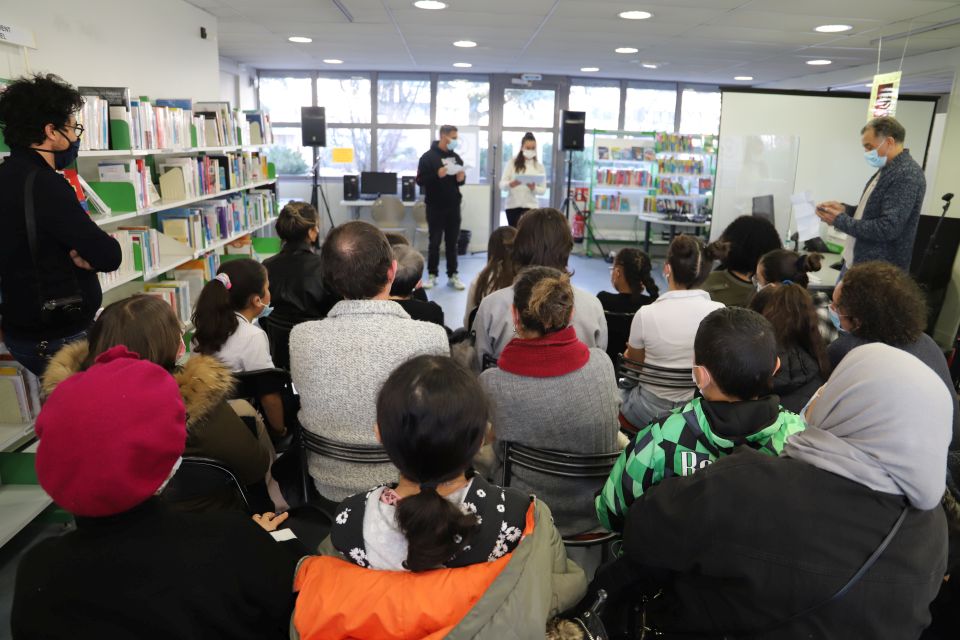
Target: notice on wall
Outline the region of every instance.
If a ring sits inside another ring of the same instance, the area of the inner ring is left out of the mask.
[[[354,161],[354,149],[350,147],[335,147],[331,149],[332,158],[332,162],[336,164],[352,164]]]
[[[0,42],[8,44],[36,49],[34,34],[31,30],[13,25],[5,22],[0,22]]]
[[[883,74],[878,74],[874,76],[868,110],[868,121],[874,118],[885,116],[895,116],[902,71]]]

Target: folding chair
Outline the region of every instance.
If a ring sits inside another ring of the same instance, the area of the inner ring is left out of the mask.
[[[223,462],[211,458],[196,456],[183,456],[181,464],[175,475],[171,479],[160,496],[167,502],[176,503],[220,495],[226,490],[235,491],[247,512],[251,511],[250,502],[243,486],[233,472]]]

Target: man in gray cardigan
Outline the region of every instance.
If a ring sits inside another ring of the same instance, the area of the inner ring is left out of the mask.
[[[872,120],[861,130],[862,142],[867,163],[879,169],[869,180],[857,206],[831,201],[819,204],[816,211],[821,220],[848,235],[842,258],[846,267],[869,261],[886,261],[909,271],[917,227],[926,188],[923,170],[904,147],[906,130],[894,117],[880,117]]]
[[[418,354],[449,355],[449,345],[445,330],[441,326],[411,319],[399,304],[388,299],[397,268],[388,240],[377,227],[359,220],[338,226],[327,236],[322,249],[322,271],[325,285],[344,299],[333,307],[325,319],[297,324],[290,334],[291,375],[301,399],[300,422],[306,430],[339,444],[375,446],[376,398],[384,381],[397,366]],[[338,501],[387,481],[396,481],[398,472],[391,463],[346,462],[311,453],[308,458],[309,470],[321,495]]]

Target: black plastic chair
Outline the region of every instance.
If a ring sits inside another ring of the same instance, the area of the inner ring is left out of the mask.
[[[243,486],[230,468],[219,460],[197,456],[183,456],[180,467],[168,483],[161,495],[164,500],[171,503],[184,502],[201,498],[221,495],[228,490],[235,491],[247,512],[251,512],[250,502]]]
[[[509,487],[514,466],[558,478],[606,480],[621,452],[598,453],[590,454],[563,452],[545,449],[504,441],[500,443],[503,453],[503,463],[501,477],[501,486]],[[606,562],[609,552],[608,543],[618,540],[621,535],[611,532],[597,532],[564,537],[563,542],[568,547],[586,547],[601,546],[601,562]]]
[[[636,312],[630,313],[610,311],[605,310],[604,313],[606,320],[608,331],[608,340],[607,353],[614,365],[618,363],[618,357],[625,348],[628,341],[631,327]]]
[[[619,389],[631,389],[637,385],[650,384],[671,389],[696,390],[696,385],[692,378],[692,368],[677,369],[662,367],[647,363],[643,363],[628,359],[622,354],[618,354],[617,361],[617,377]]]
[[[296,416],[299,409],[299,399],[294,392],[290,374],[287,370],[280,368],[273,368],[243,372],[235,372],[233,375],[236,382],[232,396],[235,399],[245,399],[257,410],[264,419],[266,415],[259,399],[263,395],[273,393],[280,393],[284,404],[284,424],[287,428],[288,434],[274,442],[277,452],[281,453],[289,448],[293,434],[300,426]]]
[[[260,327],[266,332],[268,339],[271,353],[274,364],[278,367],[286,370],[290,370],[289,340],[292,329],[298,322],[284,320],[273,315],[266,318],[262,318],[258,320]]]
[[[490,354],[484,354],[482,357],[482,371],[492,368],[497,368],[498,364],[498,359]]]

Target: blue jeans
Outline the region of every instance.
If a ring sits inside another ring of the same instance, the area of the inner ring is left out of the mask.
[[[64,345],[87,338],[87,332],[83,331],[74,335],[48,340],[39,340],[27,338],[18,338],[7,333],[4,336],[4,344],[15,360],[31,372],[40,377],[46,369],[49,359],[55,355]]]

